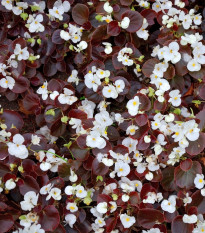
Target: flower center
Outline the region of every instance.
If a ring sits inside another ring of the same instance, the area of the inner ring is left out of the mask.
[[[135,132],[135,129],[130,129],[130,132],[133,133]]]

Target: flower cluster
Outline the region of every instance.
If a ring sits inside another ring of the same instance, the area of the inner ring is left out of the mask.
[[[205,45],[204,36],[205,14],[203,1],[195,0],[118,0],[114,1],[102,0],[98,1],[52,0],[45,1],[17,0],[0,0],[0,182],[0,232],[24,233],[71,232],[119,233],[124,232],[161,233],[173,232],[196,233],[205,232],[205,180],[204,176],[205,118]]]

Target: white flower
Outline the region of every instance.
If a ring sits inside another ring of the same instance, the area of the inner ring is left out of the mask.
[[[111,14],[113,11],[112,5],[111,7],[109,2],[106,2],[103,7],[105,11],[109,14]]]
[[[60,33],[60,37],[64,40],[66,41],[70,40],[71,36],[70,35],[67,31],[61,30]]]
[[[48,98],[47,82],[47,81],[46,80],[40,88],[38,88],[37,93],[37,94],[41,94],[42,95],[42,99],[45,100]]]
[[[202,22],[202,16],[199,14],[198,14],[194,16],[194,20],[193,20],[196,25],[200,25]]]
[[[174,213],[176,210],[176,197],[175,195],[171,195],[168,199],[169,200],[163,200],[161,204],[161,206],[162,210],[166,211],[170,213]]]
[[[116,89],[113,85],[109,84],[108,86],[104,86],[102,92],[103,96],[107,98],[111,98],[116,99],[118,97],[118,93]]]
[[[95,148],[102,149],[106,146],[106,141],[102,138],[98,132],[92,131],[86,138],[86,145],[89,147]]]
[[[196,141],[199,137],[199,135],[200,129],[196,127],[198,126],[195,121],[196,120],[191,120],[186,122],[185,121],[184,126],[185,136],[191,141]]]
[[[128,214],[121,214],[120,217],[121,222],[124,228],[129,228],[136,222],[135,217],[127,215]]]
[[[123,202],[127,202],[129,199],[129,195],[123,194],[122,196],[122,200]]]
[[[40,146],[40,143],[39,145],[40,141],[41,138],[36,135],[34,135],[32,134],[31,138],[31,142],[33,145],[37,145]]]
[[[54,91],[50,94],[50,98],[53,100],[55,100],[55,99],[59,94],[59,92],[58,91]]]
[[[40,194],[44,195],[49,193],[53,185],[51,184],[50,184],[43,186],[40,190]]]
[[[107,166],[109,167],[113,165],[114,163],[114,161],[112,159],[104,158],[102,159],[102,163],[103,163]]]
[[[69,179],[71,182],[76,182],[78,178],[78,177],[72,170],[71,168]]]
[[[50,163],[46,162],[42,162],[40,165],[40,169],[43,171],[48,171],[52,166]]]
[[[67,88],[62,89],[64,90],[64,94],[60,94],[58,97],[58,101],[62,104],[66,104],[71,105],[78,100],[77,97],[71,95],[75,94],[71,90]]]
[[[152,177],[154,177],[152,172],[148,172],[145,176],[146,179],[150,181],[154,178]],[[157,170],[158,170],[158,169],[157,168]]]
[[[187,65],[187,69],[192,72],[195,71],[199,71],[201,68],[201,64],[200,64],[194,59],[193,59],[189,61]]]
[[[186,197],[184,199],[183,197],[184,206],[185,206],[190,203],[192,202],[192,198],[189,196],[189,193],[186,193]]]
[[[75,212],[79,209],[78,208],[75,202],[70,203],[72,202],[68,203],[67,202],[66,209],[69,210],[71,212]]]
[[[33,33],[36,32],[43,32],[45,28],[41,22],[43,22],[43,16],[40,14],[39,14],[35,17],[37,18],[33,18],[36,16],[29,15],[29,17],[27,21],[27,24],[29,24],[29,32]]]
[[[146,19],[144,18],[142,27],[136,32],[136,33],[138,37],[143,39],[146,40],[148,39],[149,35],[148,30],[144,30],[148,27],[148,23]]]
[[[115,172],[117,172],[117,176],[119,177],[126,176],[130,173],[130,166],[126,163],[122,161],[119,161],[115,163]]]
[[[24,159],[28,157],[28,151],[25,145],[23,145],[24,141],[23,135],[22,137],[20,134],[16,134],[13,138],[13,142],[10,142],[6,145],[8,145],[8,150],[9,154],[10,154],[17,157],[21,159]]]
[[[68,195],[74,195],[75,191],[75,187],[71,186],[67,186],[65,189],[65,193]]]
[[[117,93],[119,93],[123,92],[124,88],[125,88],[125,84],[123,80],[118,79],[118,80],[115,81],[114,84],[116,88]]]
[[[179,106],[180,106],[181,102],[181,95],[179,90],[173,90],[169,93],[170,99],[169,98],[168,102],[171,102],[172,105],[176,107]]]
[[[197,174],[194,180],[194,185],[195,183],[196,188],[201,189],[204,187],[205,183],[204,179],[204,175],[202,174]]]
[[[29,53],[27,49],[27,47],[26,47],[23,49],[21,49],[21,45],[20,44],[16,44],[14,51],[14,54],[18,57],[16,58],[20,61],[23,60],[27,60],[29,57]]]
[[[7,10],[12,10],[12,6],[13,8],[12,4],[12,0],[2,0],[1,3]]]
[[[74,83],[77,85],[79,84],[78,71],[76,70],[72,70],[72,72],[70,76],[69,76],[67,81],[71,83],[73,82]]]
[[[138,130],[138,126],[134,125],[130,125],[126,130],[126,134],[129,135],[133,135],[137,132],[135,131]]]
[[[131,153],[131,152],[136,150],[136,147],[138,143],[138,140],[130,138],[131,137],[128,137],[124,139],[123,138],[122,145],[126,146],[129,150],[129,153]]]
[[[45,233],[45,230],[43,229],[41,229],[41,225],[39,224],[35,225],[37,224],[35,224],[31,225],[31,226],[28,230],[29,233]],[[26,231],[25,233],[27,233]]]
[[[182,219],[184,223],[191,224],[193,224],[197,222],[197,216],[195,214],[191,215],[189,215],[185,214],[183,217],[183,219]]]
[[[205,188],[201,189],[201,195],[204,196],[205,196]]]
[[[81,198],[85,198],[87,196],[87,192],[84,188],[83,186],[79,185],[77,185],[76,188],[76,197]]]
[[[69,11],[70,9],[70,3],[68,1],[64,1],[63,4],[61,0],[57,0],[54,4],[52,9],[49,9],[49,14],[52,16],[50,17],[55,19],[56,18],[60,20],[63,20],[63,15],[64,13]]]
[[[75,50],[78,52],[79,52],[86,49],[88,45],[86,41],[82,41],[77,45],[78,49]]]
[[[121,61],[123,65],[128,66],[132,66],[134,62],[133,61],[132,59],[129,59],[129,54],[130,56],[133,52],[134,51],[130,48],[124,47],[126,48],[121,49],[118,53],[118,54],[117,58],[120,63]]]
[[[163,52],[165,61],[170,61],[174,64],[177,63],[181,58],[181,54],[177,51],[179,50],[179,46],[177,42],[171,42],[168,47],[166,46],[163,48],[164,52]]]
[[[10,180],[7,180],[5,184],[5,188],[8,190],[11,190],[15,188],[16,186],[16,184],[13,179],[8,179]]]
[[[105,214],[107,212],[108,208],[108,206],[106,202],[100,202],[97,206],[97,211],[102,214]]]
[[[189,29],[192,23],[192,20],[190,15],[188,13],[186,16],[184,11],[181,11],[179,15],[179,20],[182,21],[182,26],[183,24],[184,29]]]
[[[168,67],[167,68],[167,63],[159,63],[154,66],[153,74],[158,76],[159,78],[163,77],[164,72],[166,71]]]
[[[107,111],[103,111],[101,112],[96,114],[95,116],[95,120],[98,124],[102,124],[103,126],[107,126],[112,125],[113,121],[110,117],[109,113]]]
[[[193,233],[201,233],[205,231],[205,224],[203,220],[200,220],[197,224],[197,225],[192,232]]]
[[[123,29],[127,29],[128,28],[130,23],[130,19],[128,17],[124,17],[121,22],[121,26]]]
[[[61,198],[61,190],[58,188],[52,188],[49,192],[49,194],[46,198],[46,200],[49,200],[51,197],[55,200],[60,200]]]
[[[134,116],[138,114],[139,107],[140,103],[139,98],[140,97],[136,96],[135,97],[127,102],[127,106],[126,106],[128,109],[128,111],[131,116]]]
[[[6,77],[1,79],[0,82],[0,86],[3,88],[10,88],[8,89],[12,90],[15,84],[15,80],[11,77],[10,76],[6,76]]]
[[[16,6],[12,8],[12,10],[15,15],[20,15],[23,11],[23,10],[28,8],[28,4],[23,2],[16,2]]]
[[[108,203],[112,206],[110,206],[110,211],[111,213],[115,212],[116,208],[117,210],[117,206],[116,202],[112,201],[111,201]]]
[[[164,92],[169,90],[170,89],[170,85],[168,81],[165,79],[161,79],[163,78],[159,79],[158,79],[156,83],[157,88],[158,88]]]
[[[29,214],[25,215],[24,214],[25,218],[20,220],[20,225],[25,227],[28,228],[32,225],[30,224],[37,224],[38,220],[39,220],[39,216],[35,213],[29,212],[31,213],[27,213]]]
[[[107,42],[105,42],[101,43],[105,46],[104,52],[107,54],[108,54],[112,53],[113,49],[112,48],[112,44]]]
[[[6,76],[6,74],[5,70],[8,68],[5,64],[1,63],[0,64],[0,74],[1,72],[3,76]]]
[[[174,114],[170,113],[168,113],[170,114],[165,116],[165,121],[168,122],[173,122],[175,117]]]
[[[91,72],[93,71],[89,71],[85,76],[84,78],[86,79],[84,81],[86,86],[91,89],[92,87],[93,91],[95,91],[96,92],[99,85],[101,85],[101,81],[99,77],[95,74],[95,75]]]
[[[145,135],[144,138],[144,142],[149,143],[151,142],[151,139],[149,135]]]
[[[75,223],[77,219],[75,215],[73,214],[67,214],[65,217],[66,224],[67,222],[72,229],[73,227],[73,226]]]
[[[103,218],[99,217],[97,217],[96,221],[95,219],[95,224],[99,226],[100,227],[102,227],[106,225],[106,224]]]
[[[31,191],[27,192],[24,196],[24,201],[22,201],[20,202],[21,206],[21,209],[27,211],[31,211],[32,207],[33,209],[37,204],[38,198],[39,194],[38,196],[34,191]]]
[[[108,16],[104,16],[100,19],[103,21],[106,21],[106,23],[111,23],[109,22],[113,21],[112,16],[110,15],[106,15]]]

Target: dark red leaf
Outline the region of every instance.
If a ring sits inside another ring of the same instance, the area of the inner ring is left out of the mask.
[[[24,194],[30,191],[33,191],[37,193],[39,193],[40,188],[38,183],[32,176],[26,175],[24,179],[22,180],[24,181],[22,185],[19,186],[20,193],[23,195],[26,195]]]
[[[89,14],[89,10],[87,6],[83,4],[78,3],[73,7],[72,11],[72,15],[73,19],[77,24],[82,25],[88,21]]]
[[[138,11],[133,11],[129,10],[125,12],[122,15],[122,20],[124,17],[128,17],[130,19],[130,23],[128,28],[125,30],[131,33],[138,31],[141,27],[143,23],[143,18],[140,13],[136,12]]]
[[[109,171],[109,167],[105,166],[103,163],[99,163],[96,157],[93,161],[92,166],[92,170],[95,175],[99,175],[103,176]]]
[[[8,214],[0,214],[0,233],[4,233],[9,231],[12,227],[14,223],[14,221],[12,215]]]
[[[180,166],[176,167],[175,170],[174,174],[176,183],[180,188],[186,188],[187,190],[195,187],[194,180],[194,179],[196,176],[196,174],[200,174],[202,173],[202,169],[200,163],[196,161],[193,161],[193,163],[190,169],[186,170],[185,171],[181,169],[181,166],[185,169],[185,168],[190,167],[190,161],[188,160],[187,162],[183,162],[182,165],[180,163]]]
[[[23,126],[24,122],[21,116],[15,111],[8,110],[4,110],[3,113],[4,114],[0,114],[0,118],[2,122],[2,123],[6,124],[8,130],[9,129],[13,127],[11,126],[15,126],[17,129],[21,129]]]
[[[108,24],[107,29],[107,34],[113,36],[118,36],[120,34],[121,30],[121,29],[118,24],[118,21],[112,21]]]
[[[172,224],[171,229],[172,227],[172,233],[192,233],[193,229],[193,224],[187,224],[183,222],[182,217],[183,216],[178,216],[173,220]]]
[[[68,116],[71,118],[75,118],[83,120],[83,119],[87,119],[87,114],[85,112],[78,109],[73,109],[70,111],[69,112]]]
[[[46,206],[40,214],[39,217],[39,223],[40,223],[42,228],[46,231],[50,231],[53,232],[58,226],[60,222],[60,218],[58,210],[52,205],[48,205],[50,206]]]
[[[197,207],[198,214],[205,214],[205,197],[201,195],[201,192],[202,191],[198,190],[190,197],[192,197],[192,201],[191,203],[187,205],[187,210],[188,210],[192,207],[194,206]]]
[[[155,24],[154,18],[155,19],[157,15],[155,11],[151,9],[143,9],[145,10],[141,11],[141,15],[145,18],[146,18],[149,25],[151,25]]]
[[[151,77],[149,76],[153,73],[154,67],[155,65],[159,63],[159,60],[155,58],[154,58],[147,60],[143,65],[142,70],[143,74],[147,77]]]
[[[174,179],[174,169],[176,168],[172,167],[169,167],[165,168],[162,172],[163,178],[161,182],[162,187],[167,191],[174,191],[176,187]]]
[[[89,156],[89,150],[87,149],[83,149],[79,148],[76,142],[72,143],[72,144],[70,148],[70,152],[71,150],[73,157],[74,155],[74,158],[80,161],[85,161]]]
[[[189,157],[194,157],[194,156],[199,154],[205,147],[205,134],[201,132],[200,131],[200,135],[199,138],[195,141],[189,142],[189,146],[186,148],[186,152],[191,156]]]
[[[153,227],[157,222],[158,224],[164,222],[164,215],[158,210],[147,208],[145,209],[140,209],[137,216],[138,216],[138,221],[141,226],[147,229],[149,229]]]

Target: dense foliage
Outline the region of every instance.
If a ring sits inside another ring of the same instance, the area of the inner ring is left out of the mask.
[[[154,233],[198,233],[205,232],[205,180],[204,176],[205,120],[205,43],[204,39],[205,23],[202,18],[205,14],[203,1],[191,0],[64,0],[0,0],[0,127],[0,233],[8,232],[19,233],[40,233],[49,232],[58,233],[97,232],[126,233],[131,232]]]

